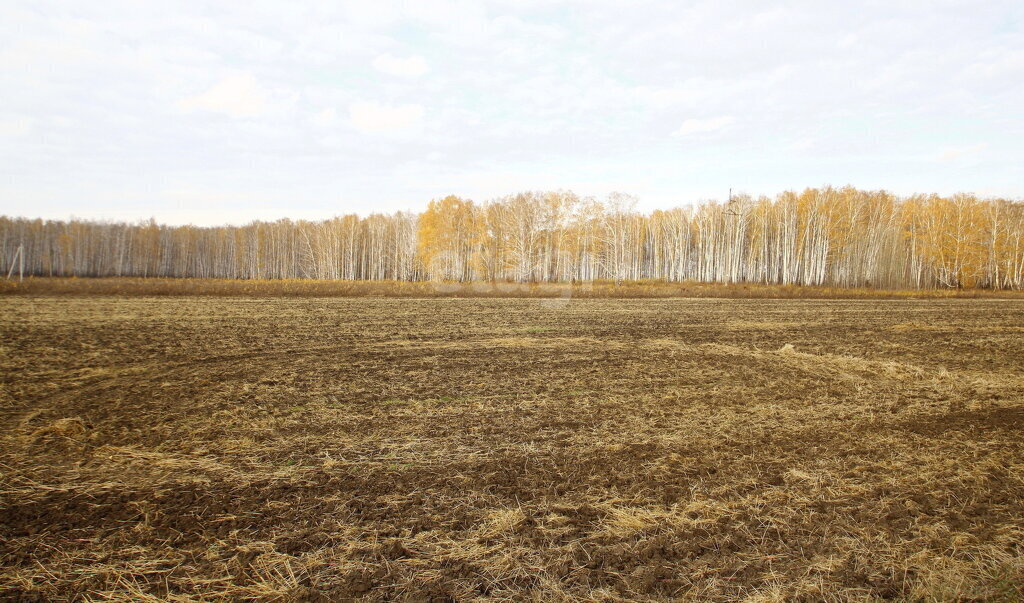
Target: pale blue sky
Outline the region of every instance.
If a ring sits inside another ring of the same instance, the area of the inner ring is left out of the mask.
[[[343,213],[422,209],[428,200],[452,193],[482,201],[521,190],[568,188],[585,195],[622,191],[638,195],[641,209],[665,208],[726,196],[729,188],[757,195],[826,184],[888,189],[898,193],[972,191],[979,194],[1024,197],[1024,3],[1016,1],[790,2],[546,2],[534,0],[368,2],[65,2],[0,0],[0,214],[54,218],[79,217],[209,224],[280,218],[322,218]]]

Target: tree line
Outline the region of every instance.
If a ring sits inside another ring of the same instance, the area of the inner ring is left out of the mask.
[[[901,288],[964,287],[1019,289],[1024,285],[1024,202],[981,198],[969,194],[896,196],[884,191],[823,187],[759,198],[747,196],[645,214],[636,211],[634,198],[617,192],[601,200],[564,191],[519,193],[480,203],[454,196],[432,201],[422,213],[347,215],[319,221],[258,221],[242,226],[205,227],[75,220],[61,221],[0,217],[0,265],[6,270],[22,249],[25,273],[40,276],[110,276],[263,279],[417,280],[548,282],[655,279],[659,280]]]

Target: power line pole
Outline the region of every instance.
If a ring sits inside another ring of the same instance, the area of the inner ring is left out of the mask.
[[[10,267],[7,276],[7,280],[10,280],[14,270],[16,261],[19,269],[19,282],[23,282],[24,261],[23,245],[19,245],[12,259]]]

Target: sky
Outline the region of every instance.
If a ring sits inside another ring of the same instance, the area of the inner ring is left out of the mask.
[[[641,211],[727,198],[729,189],[755,196],[830,184],[908,193],[969,191],[983,196],[1024,197],[1024,4],[1020,0],[829,2],[718,0],[708,2],[487,0],[312,2],[191,2],[0,0],[0,214],[57,219],[70,217],[208,225],[275,219],[319,219],[341,214],[423,210],[428,200],[454,194],[481,202],[518,191],[566,189],[600,197],[616,190],[637,196]]]

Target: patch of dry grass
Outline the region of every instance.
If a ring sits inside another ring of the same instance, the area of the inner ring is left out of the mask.
[[[32,277],[22,282],[0,280],[0,295],[62,295],[268,297],[385,297],[408,298],[528,298],[566,299],[695,298],[806,299],[878,299],[965,298],[1024,299],[1024,292],[1017,291],[972,289],[938,289],[898,290],[742,283],[738,284],[688,282],[676,283],[650,280],[621,282],[601,281],[574,283],[541,283],[473,282],[335,281],[300,279],[274,280],[232,280],[228,279],[112,277],[94,278]]]

